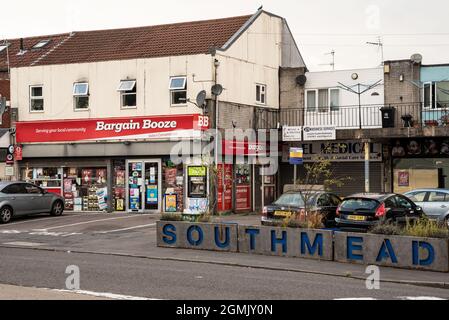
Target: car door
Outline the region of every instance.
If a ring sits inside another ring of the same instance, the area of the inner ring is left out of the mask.
[[[446,213],[449,209],[449,203],[445,201],[447,196],[445,192],[433,191],[429,193],[428,199],[427,201],[424,210],[430,219],[439,219],[439,217]]]
[[[403,217],[419,217],[421,214],[421,212],[416,210],[416,204],[411,201],[405,197],[401,196],[396,196],[396,200],[399,210],[403,210]]]
[[[25,189],[27,190],[28,204],[27,210],[31,213],[41,213],[49,211],[46,208],[45,202],[44,193],[42,189],[34,185],[30,184],[25,184]]]
[[[2,194],[3,193],[7,195],[6,199],[13,209],[14,216],[18,216],[28,214],[27,192],[25,188],[23,183],[15,183],[10,185],[9,185],[2,190]]]

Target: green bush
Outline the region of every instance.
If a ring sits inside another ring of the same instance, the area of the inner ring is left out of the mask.
[[[423,218],[417,221],[409,222],[404,226],[399,225],[394,223],[386,223],[380,224],[372,228],[369,232],[373,234],[386,235],[392,235],[407,236],[427,238],[442,238],[444,239],[449,238],[449,231],[445,225],[428,219],[429,218]]]
[[[167,213],[163,213],[161,217],[161,221],[182,221],[183,219],[181,214]]]
[[[445,225],[436,221],[434,221],[424,218],[414,223],[409,223],[405,226],[403,235],[410,236],[429,238],[449,238],[449,231]]]

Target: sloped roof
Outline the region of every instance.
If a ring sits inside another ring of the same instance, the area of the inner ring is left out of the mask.
[[[235,34],[236,34],[253,15],[246,15],[237,17],[162,25],[132,28],[75,32],[71,34],[65,34],[28,38],[24,39],[24,46],[28,51],[23,55],[17,55],[20,49],[20,39],[8,40],[11,44],[9,48],[10,66],[15,67],[96,62],[102,61],[119,60],[197,54],[207,54],[212,46],[220,48]],[[35,43],[45,39],[52,39],[51,43],[43,49],[37,50],[29,50]],[[0,55],[0,69],[6,67],[6,49]]]

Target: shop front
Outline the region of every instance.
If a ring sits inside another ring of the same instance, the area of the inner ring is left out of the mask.
[[[219,212],[226,212],[245,213],[262,210],[266,192],[270,193],[267,188],[273,187],[273,199],[276,189],[276,181],[275,176],[263,176],[262,166],[258,164],[257,160],[258,156],[265,156],[268,149],[267,145],[264,143],[244,141],[230,141],[224,140],[222,147],[222,154],[226,160],[225,163],[219,164],[217,172],[218,176],[218,208]],[[263,187],[262,182],[270,178],[270,184]]]
[[[294,185],[294,166],[289,164],[289,155],[290,147],[299,147],[304,149],[304,162],[306,165],[322,159],[330,161],[329,170],[334,178],[345,180],[343,185],[332,190],[340,196],[348,196],[355,193],[364,192],[365,180],[365,154],[364,143],[358,140],[324,141],[283,144],[280,174],[280,179],[282,188],[281,193],[289,186]],[[383,192],[384,173],[383,158],[383,146],[379,143],[370,143],[370,176],[370,192]],[[307,173],[304,166],[298,166],[298,179],[304,184],[320,184],[325,181],[316,181],[312,178],[307,179]]]
[[[19,162],[19,178],[33,183],[49,191],[64,196],[66,200],[66,210],[86,212],[117,211],[136,213],[166,212],[182,212],[186,209],[187,195],[187,166],[184,162],[176,166],[171,160],[171,155],[181,141],[187,142],[191,150],[201,150],[204,143],[201,138],[201,132],[207,128],[202,126],[197,114],[171,117],[158,117],[123,119],[109,119],[31,122],[17,123],[17,143],[23,144],[23,160]],[[186,154],[186,159],[193,155]]]
[[[393,172],[392,173],[394,192],[403,193],[416,189],[423,188],[449,188],[449,139],[445,138],[425,138],[423,139],[398,139],[392,141],[391,150]]]

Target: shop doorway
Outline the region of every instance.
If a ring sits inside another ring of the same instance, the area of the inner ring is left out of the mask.
[[[161,199],[162,184],[161,165],[161,160],[128,160],[126,165],[127,187],[127,211],[135,213],[162,212]]]
[[[262,212],[264,206],[272,204],[276,199],[276,175],[265,175],[264,166],[256,165],[255,167],[254,184],[254,188],[255,192],[254,196],[255,200],[254,206],[256,212]]]

